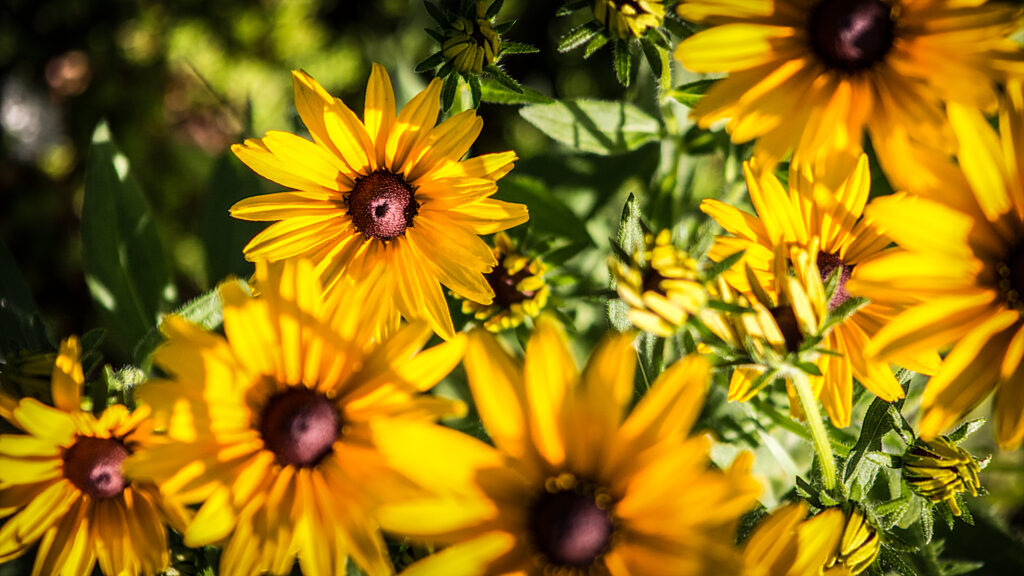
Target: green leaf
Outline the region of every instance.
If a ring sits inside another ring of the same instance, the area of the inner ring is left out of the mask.
[[[426,58],[417,64],[415,68],[415,72],[420,73],[432,70],[441,65],[444,60],[443,52],[439,51]]]
[[[450,21],[444,10],[440,7],[430,2],[424,1],[424,5],[429,15],[443,28],[447,27]]]
[[[596,21],[591,20],[583,24],[574,28],[561,38],[557,48],[558,52],[564,53],[572,50],[590,41],[598,33],[606,34],[603,26]]]
[[[191,300],[174,311],[173,315],[178,316],[191,323],[208,330],[217,329],[223,323],[223,309],[220,297],[219,286]],[[152,353],[163,341],[163,336],[158,326],[154,327],[145,336],[134,350],[134,357],[137,364],[145,367],[149,365],[149,358]],[[235,279],[244,289],[248,291],[248,285],[246,281],[241,279]]]
[[[861,432],[857,442],[851,451],[846,463],[844,478],[847,481],[857,473],[863,458],[870,451],[879,450],[881,446],[881,437],[891,429],[892,422],[888,415],[889,404],[877,397],[869,407],[865,415],[861,428]]]
[[[87,162],[82,223],[83,259],[87,285],[104,323],[111,328],[115,340],[126,352],[155,325],[158,315],[168,309],[177,296],[171,280],[171,273],[149,206],[130,170],[128,159],[114,146],[107,123],[101,123],[94,132]]]
[[[639,203],[635,196],[630,193],[623,207],[618,228],[616,240],[611,243],[613,250],[619,254],[619,258],[625,261],[631,261],[633,253],[642,248],[644,241],[644,234]],[[632,324],[628,317],[629,305],[617,299],[609,299],[607,306],[607,313],[609,322],[614,329],[620,332],[625,332],[632,329]]]
[[[425,28],[424,31],[428,33],[431,37],[439,43],[443,44],[445,40],[443,33],[437,31],[429,28]]]
[[[539,49],[531,45],[512,41],[503,41],[501,43],[500,54],[501,56],[512,54],[525,54],[540,53]]]
[[[572,0],[567,2],[556,11],[556,16],[566,16],[577,10],[578,10],[591,4],[591,0]]]
[[[499,181],[499,192],[497,198],[506,201],[526,204],[529,208],[531,230],[567,240],[578,251],[594,244],[584,222],[546,187],[542,181],[522,176],[510,176]]]
[[[586,59],[590,58],[595,52],[609,42],[610,37],[606,35],[595,35],[586,46],[583,57]]]
[[[626,41],[622,40],[617,40],[614,49],[614,64],[617,78],[620,84],[627,87],[630,85],[631,75],[632,58]]]
[[[459,75],[455,74],[451,74],[444,78],[440,98],[441,104],[442,111],[448,111],[452,106],[459,80]]]
[[[580,151],[605,155],[622,153],[633,150],[662,137],[663,129],[658,119],[629,103],[588,100],[576,100],[526,106],[519,111],[522,117],[553,139]]]
[[[492,28],[495,33],[500,36],[506,33],[518,22],[514,19],[502,23],[493,25]]]
[[[54,349],[48,330],[40,316],[30,290],[22,278],[16,263],[4,243],[0,240],[0,357],[21,350],[43,351]]]
[[[482,97],[480,78],[478,75],[473,75],[469,77],[468,82],[470,89],[472,102],[472,106],[474,109],[479,108]]]
[[[685,84],[674,88],[668,92],[668,96],[674,99],[685,106],[693,109],[707,91],[717,80],[715,79],[702,79]]]
[[[741,250],[729,256],[718,262],[714,262],[705,270],[704,275],[707,280],[714,280],[723,273],[731,268],[742,258],[745,253],[745,250]]]
[[[545,104],[554,102],[554,100],[536,91],[529,88],[520,86],[520,92],[513,91],[491,78],[483,77],[480,80],[481,92],[481,99],[486,102],[492,103],[513,105],[518,104]]]
[[[959,444],[984,425],[987,419],[982,417],[965,422],[947,436],[948,439],[955,444]]]
[[[254,271],[253,264],[244,260],[242,249],[264,227],[264,223],[244,221],[230,217],[229,210],[232,205],[244,198],[260,194],[261,178],[229,152],[225,152],[217,159],[206,187],[206,194],[202,201],[199,225],[199,235],[204,248],[207,276],[207,289],[227,276],[250,277]]]
[[[500,11],[503,5],[504,0],[494,0],[488,7],[485,13],[484,18],[489,20],[495,17]]]
[[[514,92],[521,93],[523,90],[519,83],[508,75],[496,65],[492,64],[485,67],[484,70],[488,75],[506,88]]]

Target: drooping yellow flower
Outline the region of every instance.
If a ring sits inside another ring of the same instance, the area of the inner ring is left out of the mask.
[[[831,552],[825,565],[827,568],[840,567],[844,568],[854,575],[860,574],[872,565],[876,560],[881,549],[881,537],[877,527],[868,519],[860,508],[854,504],[845,514],[845,524],[842,530],[842,536],[836,546]]]
[[[665,14],[665,8],[662,0],[593,0],[593,11],[595,19],[606,27],[613,37],[626,40],[643,36],[648,29],[661,27]]]
[[[510,171],[517,156],[512,152],[493,153],[461,161],[481,130],[482,122],[473,110],[462,112],[437,125],[441,81],[435,79],[397,114],[389,75],[375,63],[368,85],[363,121],[304,72],[293,72],[296,106],[314,141],[276,130],[231,148],[252,170],[292,190],[247,198],[232,206],[231,214],[239,219],[276,222],[259,234],[245,247],[246,259],[276,261],[302,256],[313,260],[328,299],[338,292],[341,279],[349,276],[358,284],[374,284],[388,308],[408,319],[426,319],[439,335],[450,340],[455,334],[441,284],[468,299],[487,304],[495,296],[483,276],[496,264],[493,253],[477,235],[495,233],[527,221],[527,206],[492,199],[498,179]]]
[[[759,524],[744,545],[743,552],[748,576],[841,576],[850,574],[844,566],[834,566],[825,572],[824,566],[830,559],[839,543],[846,523],[843,513],[837,508],[832,508],[805,520],[808,508],[806,502],[797,502],[780,508]]]
[[[712,260],[720,261],[737,252],[744,251],[744,255],[734,268],[724,274],[727,280],[743,292],[750,293],[751,286],[742,266],[749,266],[756,275],[756,283],[770,292],[778,274],[789,275],[786,266],[779,272],[773,271],[774,254],[778,246],[816,247],[811,255],[824,282],[835,273],[836,288],[828,300],[828,312],[834,311],[851,298],[846,285],[852,272],[865,263],[890,253],[890,240],[862,216],[868,197],[870,181],[867,157],[861,156],[856,166],[834,190],[815,179],[808,170],[791,170],[788,193],[772,173],[747,164],[744,169],[752,203],[756,211],[756,216],[714,199],[703,200],[700,208],[715,219],[731,236],[718,236],[710,253]],[[825,380],[816,379],[815,388],[820,388],[822,401],[833,423],[840,428],[849,425],[852,405],[853,377],[883,400],[892,401],[904,395],[886,360],[872,359],[863,353],[868,341],[893,317],[913,301],[915,291],[907,290],[895,297],[887,296],[875,298],[835,325],[822,343],[823,347],[839,354],[821,356],[818,364]],[[891,360],[914,371],[934,373],[940,361],[931,349],[900,356]]]
[[[934,502],[945,502],[954,516],[962,515],[957,496],[962,493],[969,492],[976,497],[981,486],[979,476],[980,468],[978,463],[969,452],[953,443],[947,437],[941,436],[932,441],[916,440],[903,455],[902,477],[915,493]]]
[[[443,574],[447,576],[514,574],[534,575],[641,574],[737,574],[742,562],[732,543],[736,519],[753,505],[760,489],[749,473],[750,455],[744,452],[726,473],[708,467],[708,438],[686,436],[702,407],[709,380],[709,364],[700,357],[686,357],[667,369],[630,414],[625,413],[631,401],[636,358],[631,335],[614,335],[595,352],[581,376],[559,325],[543,317],[526,348],[525,365],[515,360],[484,330],[471,333],[465,364],[476,406],[494,447],[450,429],[418,423],[384,423],[373,428],[375,440],[392,465],[432,493],[422,499],[386,506],[381,513],[382,523],[388,530],[448,547],[404,571],[406,576]]]
[[[619,298],[629,307],[628,316],[632,324],[639,329],[664,337],[670,336],[684,324],[689,317],[699,312],[707,302],[708,292],[700,276],[696,261],[683,250],[673,245],[670,231],[666,229],[655,235],[645,234],[644,243],[626,262],[611,255],[608,262]]]
[[[1020,159],[1024,153],[1024,97],[1018,84],[1011,89],[1012,102],[1002,114],[1002,140],[989,126],[980,112],[951,105],[950,119],[960,144],[958,158],[964,176],[946,182],[925,197],[900,194],[875,201],[866,211],[905,252],[891,254],[856,269],[849,287],[873,299],[896,299],[911,291],[924,295],[924,301],[900,314],[874,336],[866,352],[883,360],[955,344],[939,371],[930,379],[923,393],[920,433],[925,440],[932,440],[995,391],[994,412],[997,439],[1004,448],[1018,447],[1024,439],[1024,207],[1024,189]]]
[[[51,378],[54,406],[48,406],[32,398],[19,400],[0,394],[0,415],[27,434],[0,436],[0,517],[9,517],[0,530],[0,564],[25,553],[38,543],[32,575],[90,576],[97,561],[104,575],[156,575],[166,568],[169,562],[166,522],[181,531],[187,522],[187,512],[180,506],[163,498],[156,486],[124,471],[123,462],[130,455],[148,449],[155,441],[147,406],[131,411],[123,405],[109,406],[98,419],[80,408],[84,379],[80,362],[81,346],[76,337],[62,341]]]
[[[793,150],[797,163],[813,163],[816,158],[860,154],[865,127],[890,180],[904,189],[919,183],[940,184],[945,172],[935,158],[952,150],[953,140],[942,109],[947,101],[994,111],[997,101],[996,82],[1022,74],[1020,47],[1009,36],[1019,28],[1021,10],[1010,3],[949,0],[768,0],[757,2],[723,2],[719,0],[686,0],[677,7],[680,17],[712,26],[679,44],[675,55],[687,69],[701,73],[730,73],[714,85],[693,111],[702,128],[725,118],[734,143],[757,139],[755,153],[777,161]]]
[[[548,266],[538,257],[533,257],[520,253],[507,234],[501,232],[495,235],[493,253],[498,263],[485,277],[495,294],[494,300],[488,305],[468,300],[463,300],[462,309],[463,314],[472,314],[476,319],[484,322],[484,327],[493,332],[497,332],[519,326],[526,317],[537,317],[546,305],[550,294],[550,288],[544,278]]]
[[[420,394],[444,377],[462,357],[463,338],[417,353],[432,333],[424,322],[408,326],[378,344],[371,339],[376,327],[358,314],[372,288],[348,289],[330,307],[321,304],[320,288],[311,264],[303,260],[257,268],[261,297],[251,299],[235,281],[222,284],[225,337],[209,333],[174,316],[165,321],[167,341],[155,354],[155,363],[170,377],[145,384],[139,393],[166,422],[167,435],[175,444],[146,452],[127,464],[134,473],[158,480],[162,491],[188,503],[204,503],[184,534],[187,546],[224,543],[219,574],[245,576],[264,573],[290,574],[296,555],[303,573],[311,576],[343,573],[347,556],[370,575],[389,574],[392,568],[372,510],[381,492],[398,496],[403,486],[384,470],[368,436],[367,422],[374,417],[429,419],[454,410],[450,402]]]

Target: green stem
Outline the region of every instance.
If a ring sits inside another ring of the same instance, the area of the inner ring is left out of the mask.
[[[812,443],[821,465],[823,480],[826,489],[830,491],[834,490],[836,485],[836,472],[833,453],[828,435],[826,430],[815,398],[811,390],[808,376],[803,371],[795,370],[790,375],[790,379],[797,393],[811,436]]]

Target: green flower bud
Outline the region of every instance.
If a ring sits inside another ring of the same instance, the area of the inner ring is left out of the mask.
[[[477,2],[477,18],[473,19],[458,17],[445,32],[445,39],[442,45],[442,52],[445,59],[452,63],[458,72],[464,74],[478,74],[488,65],[492,64],[498,56],[501,45],[500,37],[495,33],[489,20],[483,18],[486,8],[483,2]]]
[[[664,19],[665,9],[662,0],[594,0],[593,9],[595,19],[605,25],[612,35],[621,39],[639,38],[650,28],[660,27]]]

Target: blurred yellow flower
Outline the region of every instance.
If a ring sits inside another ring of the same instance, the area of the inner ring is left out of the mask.
[[[873,299],[898,299],[910,291],[923,295],[924,301],[899,314],[875,335],[865,353],[883,360],[930,350],[955,343],[939,371],[929,381],[922,395],[921,437],[931,441],[992,393],[997,438],[1001,446],[1012,450],[1024,441],[1024,226],[1024,189],[1020,159],[1024,153],[1024,95],[1018,83],[1008,87],[1011,100],[1001,116],[1001,139],[977,110],[950,105],[949,117],[960,145],[957,158],[964,173],[919,197],[902,194],[878,199],[866,212],[905,251],[880,258],[857,269],[849,287]]]
[[[382,524],[390,531],[448,547],[406,569],[406,576],[443,574],[447,576],[513,574],[582,576],[588,574],[674,574],[678,576],[737,573],[743,563],[732,543],[737,519],[753,505],[761,489],[749,472],[751,456],[744,452],[726,472],[708,467],[709,439],[687,436],[703,404],[710,376],[708,363],[701,357],[688,356],[666,369],[630,414],[625,413],[632,400],[636,358],[631,335],[613,335],[596,350],[581,376],[571,355],[561,327],[543,316],[526,347],[525,364],[514,361],[486,331],[471,332],[465,364],[476,406],[494,447],[453,430],[419,423],[382,423],[374,427],[374,437],[390,464],[429,491],[421,500],[387,505],[381,511]]]
[[[856,157],[861,151],[865,127],[889,179],[902,188],[941,184],[945,171],[937,160],[953,149],[954,141],[942,109],[950,102],[993,111],[997,103],[997,82],[1024,74],[1020,46],[1009,36],[1019,28],[1021,9],[1011,3],[949,0],[767,0],[759,2],[723,2],[719,0],[683,0],[676,9],[682,18],[710,26],[678,44],[675,57],[689,70],[700,73],[730,73],[712,87],[693,111],[703,128],[725,118],[734,143],[756,140],[755,151],[771,164],[793,151],[797,164],[812,163],[819,158]]]
[[[139,455],[127,463],[133,473],[158,480],[162,491],[188,503],[203,503],[184,535],[186,546],[222,543],[220,574],[246,576],[267,571],[280,575],[290,574],[296,555],[304,575],[343,574],[348,556],[368,575],[390,574],[391,564],[372,509],[382,494],[399,497],[404,485],[385,470],[368,437],[367,421],[376,417],[431,419],[457,410],[451,402],[423,394],[458,364],[464,345],[463,338],[418,353],[432,333],[424,322],[407,326],[378,344],[372,338],[376,325],[364,321],[359,308],[375,306],[369,287],[348,289],[329,305],[322,305],[319,283],[310,262],[303,260],[256,268],[262,296],[251,299],[237,282],[227,282],[219,289],[224,303],[224,338],[172,316],[164,322],[168,342],[155,353],[155,362],[169,377],[144,384],[139,394],[166,423],[167,435],[174,443]]]
[[[527,206],[490,199],[497,190],[496,181],[510,171],[517,156],[510,151],[461,160],[482,129],[482,121],[473,110],[464,111],[435,126],[440,106],[441,81],[436,79],[397,114],[391,81],[383,67],[374,63],[368,86],[363,121],[304,72],[293,72],[296,106],[314,141],[276,130],[231,148],[252,170],[292,190],[247,198],[230,208],[234,218],[276,222],[252,239],[245,249],[246,259],[276,261],[302,256],[313,261],[328,299],[340,292],[339,281],[347,277],[359,284],[371,284],[383,294],[386,308],[408,319],[426,319],[438,335],[451,340],[455,333],[441,284],[468,299],[488,305],[495,295],[483,276],[497,264],[489,247],[477,236],[507,229],[528,220]]]
[[[845,517],[839,509],[835,508],[824,511],[810,519],[806,519],[808,507],[805,502],[797,502],[778,509],[758,525],[743,546],[743,554],[748,576],[841,576],[849,573],[843,566],[836,566],[825,572],[824,568],[840,541],[845,525]]]
[[[38,543],[33,570],[34,575],[90,576],[97,561],[104,575],[156,575],[165,569],[170,561],[165,522],[182,531],[188,520],[186,509],[166,499],[152,483],[142,481],[122,468],[127,456],[145,451],[158,441],[153,435],[149,409],[145,406],[132,411],[120,404],[108,407],[98,419],[80,408],[84,380],[80,359],[82,351],[78,338],[72,337],[62,342],[52,373],[52,408],[32,398],[17,400],[0,393],[0,415],[27,434],[0,436],[0,517],[9,517],[0,529],[0,564],[25,553]]]

